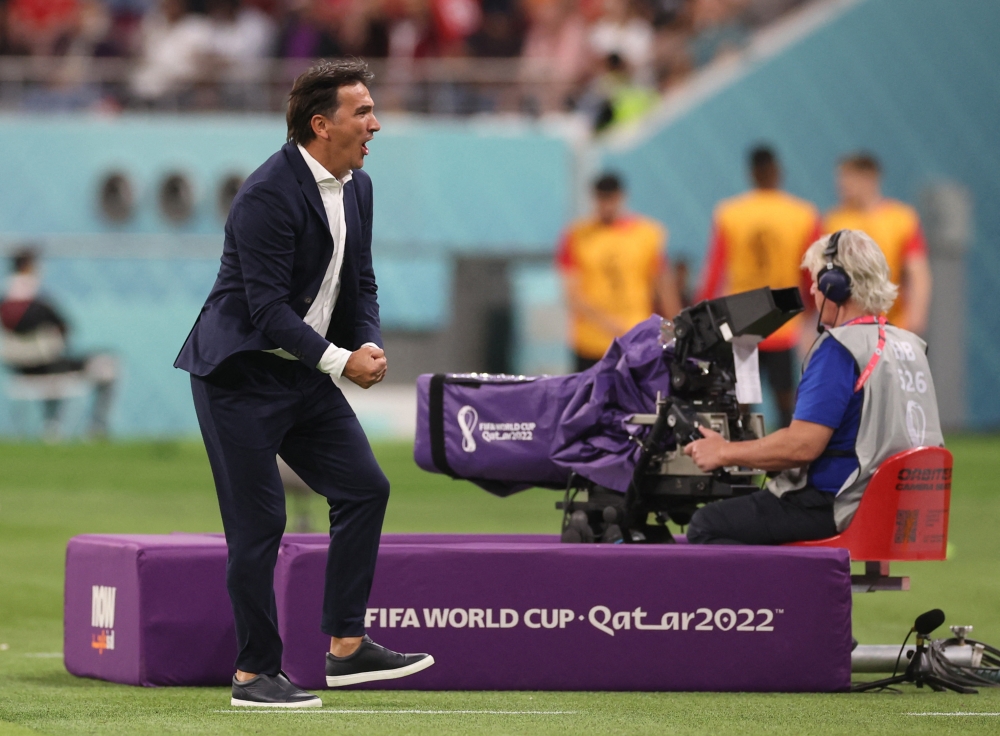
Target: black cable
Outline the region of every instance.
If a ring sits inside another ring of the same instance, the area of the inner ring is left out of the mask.
[[[825,292],[823,292],[824,298],[820,308],[819,308],[817,320],[817,331],[819,335],[822,335],[825,330],[825,328],[822,323],[822,317],[825,306],[827,302],[827,296]]]
[[[907,634],[901,647],[894,666],[892,677],[895,677],[897,674],[899,664],[907,643],[910,637],[913,632],[912,628]]]
[[[822,323],[822,317],[827,301],[827,296],[825,292],[820,292],[824,294],[824,298],[818,313],[817,322],[817,336],[807,352],[807,354],[811,352],[816,343],[826,330],[826,328]],[[834,320],[834,324],[836,327],[836,321],[841,307],[838,303]]]
[[[913,632],[912,628],[907,634],[901,647],[899,653],[895,662],[892,677],[896,677],[898,671],[898,667],[904,651],[909,639]],[[898,693],[899,691],[887,684],[885,684],[878,688],[880,690],[891,690]]]
[[[983,646],[983,658],[978,666],[956,664],[947,658],[946,651],[949,646],[958,643],[958,639],[941,639],[932,642],[927,657],[932,673],[943,679],[947,679],[969,687],[1000,687],[1000,650],[975,640],[966,639],[964,643],[970,647]]]
[[[975,693],[977,688],[987,687],[1000,688],[1000,649],[972,639],[942,639],[932,640],[924,634],[918,633],[917,650],[913,655],[922,657],[911,675],[908,668],[914,666],[912,659],[905,674],[899,678],[920,686],[928,684],[935,689],[941,687],[950,688],[965,693]],[[872,683],[857,685],[854,690],[876,689],[897,691],[889,685],[897,676],[899,665],[911,634],[920,623],[920,616],[915,627],[908,632],[895,662],[892,677]],[[948,657],[948,649],[960,647],[964,649],[963,645],[968,646],[972,654],[968,664],[957,664]]]

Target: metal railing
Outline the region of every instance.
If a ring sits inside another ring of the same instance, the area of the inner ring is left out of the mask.
[[[258,112],[283,110],[292,81],[312,63],[304,59],[265,59],[239,67],[203,66],[195,77],[176,84],[155,99],[145,98],[136,92],[133,81],[142,64],[140,59],[73,57],[10,57],[0,57],[0,110],[65,110],[110,107],[186,112],[212,110]],[[566,96],[573,91],[573,85],[553,78],[548,69],[517,58],[429,58],[425,59],[374,59],[369,62],[374,75],[373,94],[380,109],[387,110],[459,115],[486,112],[539,112],[563,109]]]

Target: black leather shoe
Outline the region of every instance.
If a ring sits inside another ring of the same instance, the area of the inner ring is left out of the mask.
[[[434,664],[434,658],[428,654],[402,654],[394,652],[375,643],[366,635],[359,647],[353,654],[340,659],[327,652],[326,659],[326,681],[328,687],[337,687],[373,681],[393,679],[414,674]]]
[[[242,682],[233,677],[231,706],[298,708],[323,706],[321,699],[294,686],[283,673],[273,676],[262,674]]]

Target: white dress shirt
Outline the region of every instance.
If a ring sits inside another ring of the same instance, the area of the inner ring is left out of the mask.
[[[334,246],[333,253],[317,295],[304,318],[304,322],[322,336],[326,336],[340,290],[340,276],[344,258],[346,233],[343,198],[344,187],[352,178],[351,171],[339,180],[329,172],[299,144],[298,149],[316,181],[327,217]],[[339,379],[351,354],[350,350],[331,344],[320,359],[317,369]],[[286,359],[295,358],[281,348],[267,351]],[[365,344],[374,346],[374,342]]]

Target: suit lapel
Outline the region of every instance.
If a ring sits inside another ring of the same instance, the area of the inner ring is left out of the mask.
[[[361,239],[361,221],[356,196],[355,185],[352,179],[344,188],[344,214],[346,230],[344,259],[341,272],[341,297],[347,295],[352,304],[357,294],[359,246]]]
[[[305,196],[310,205],[323,222],[327,233],[331,230],[328,219],[316,181],[296,145],[287,142],[283,147],[286,156]]]
[[[301,183],[301,187],[305,195],[307,200],[312,207],[314,211],[322,220],[325,232],[329,235],[330,231],[330,226],[326,211],[317,184],[313,178],[308,181]]]

